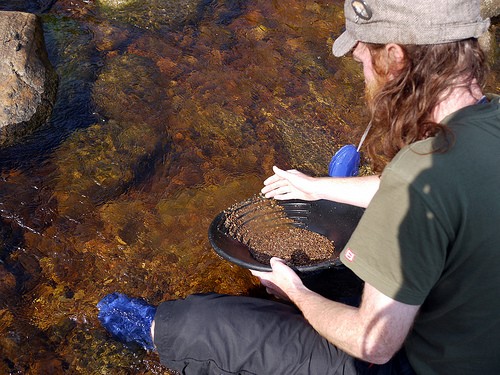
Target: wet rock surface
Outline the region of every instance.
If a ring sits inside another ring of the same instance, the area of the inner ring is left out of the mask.
[[[41,22],[37,16],[29,13],[0,11],[0,40],[4,41],[0,45],[0,91],[0,146],[14,143],[41,125],[51,113],[57,89],[57,77],[47,56]]]
[[[10,0],[6,1],[2,1],[0,5],[0,10],[14,11],[34,13],[39,14],[50,10],[51,6],[58,0]]]

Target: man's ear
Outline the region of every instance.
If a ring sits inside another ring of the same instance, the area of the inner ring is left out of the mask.
[[[401,70],[405,65],[405,61],[406,57],[405,53],[403,49],[400,45],[393,43],[385,45],[386,54],[388,62],[390,69],[390,73],[392,72],[396,73],[396,72]]]

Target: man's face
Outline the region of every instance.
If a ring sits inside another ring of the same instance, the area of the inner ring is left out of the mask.
[[[366,44],[362,42],[358,42],[352,53],[352,55],[355,61],[360,62],[363,66],[363,72],[365,80],[365,93],[367,101],[371,102],[376,92],[383,86],[386,81],[386,79],[378,74],[374,68],[373,63],[373,59],[370,51]]]

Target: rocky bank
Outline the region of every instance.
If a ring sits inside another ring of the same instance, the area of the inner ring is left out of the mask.
[[[4,146],[14,143],[28,134],[45,122],[51,112],[55,100],[57,88],[57,76],[47,56],[41,22],[37,15],[23,12],[1,11],[0,16],[0,67],[0,145]]]

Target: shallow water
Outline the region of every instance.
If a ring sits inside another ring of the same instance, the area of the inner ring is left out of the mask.
[[[60,78],[57,102],[50,121],[21,143],[0,151],[0,373],[23,374],[167,374],[156,356],[112,340],[98,324],[96,302],[106,294],[117,290],[155,303],[193,293],[214,291],[222,293],[259,295],[262,291],[248,272],[219,258],[212,250],[207,238],[207,227],[218,212],[257,193],[273,164],[325,176],[330,157],[343,143],[356,143],[365,125],[361,71],[350,59],[334,59],[329,47],[342,28],[342,1],[169,1],[118,1],[64,0],[60,1],[6,2],[0,9],[20,9],[41,13],[48,52]],[[498,80],[495,75],[490,87],[498,92]]]

